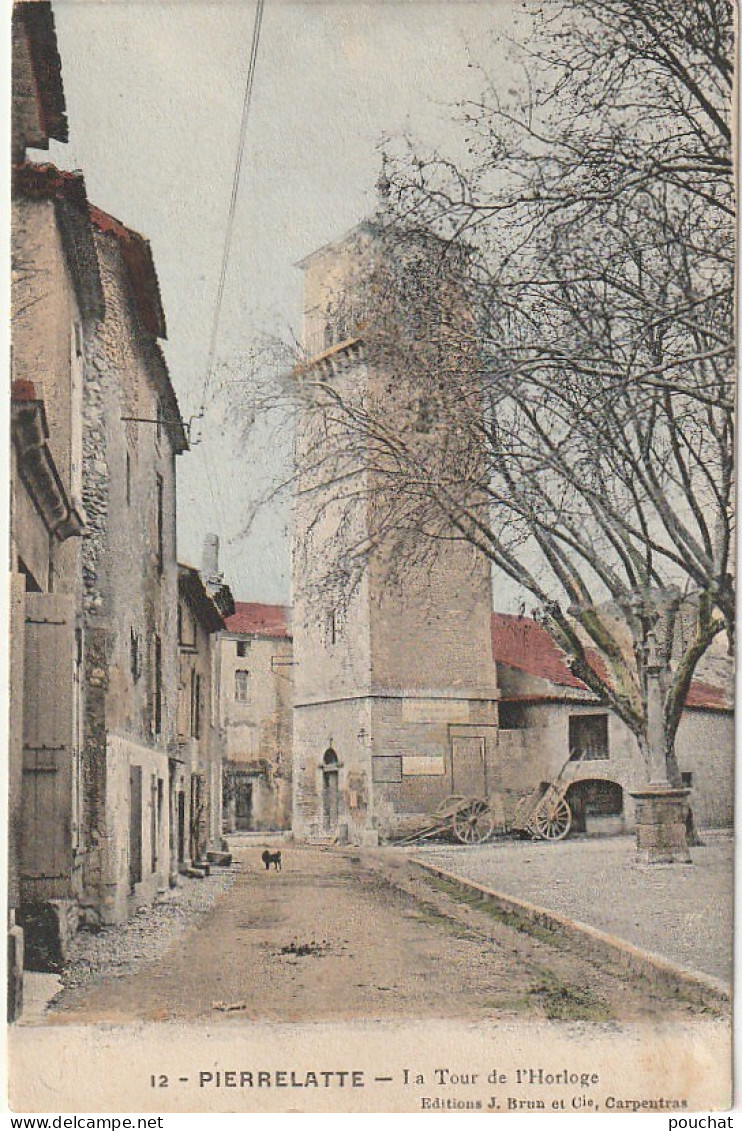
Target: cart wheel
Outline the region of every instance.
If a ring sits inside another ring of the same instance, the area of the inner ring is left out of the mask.
[[[572,816],[569,804],[563,798],[554,805],[544,806],[539,809],[534,816],[533,823],[540,837],[547,840],[560,840],[566,838],[571,826]]]
[[[462,808],[453,815],[453,829],[458,840],[465,844],[482,844],[492,835],[495,825],[494,817],[486,801],[474,799],[466,808]]]

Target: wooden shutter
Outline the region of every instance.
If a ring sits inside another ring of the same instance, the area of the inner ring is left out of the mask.
[[[72,824],[73,713],[75,645],[73,598],[66,594],[26,593],[23,700],[23,766],[21,855],[22,893],[25,901],[69,897],[72,866],[71,828]]]

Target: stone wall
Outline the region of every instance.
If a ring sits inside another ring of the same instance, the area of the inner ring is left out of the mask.
[[[87,346],[83,442],[84,494],[87,528],[83,543],[84,606],[86,626],[86,701],[85,789],[88,898],[100,901],[105,919],[121,919],[129,897],[127,841],[122,832],[130,782],[120,766],[128,751],[149,751],[147,758],[168,787],[167,754],[176,746],[178,669],[177,638],[177,571],[175,549],[175,460],[167,429],[154,423],[158,417],[158,389],[148,365],[148,339],[139,322],[118,245],[114,237],[95,233],[107,314]],[[136,898],[152,895],[160,880],[144,883]],[[158,489],[162,498],[161,557],[158,551]],[[117,750],[117,768],[108,765],[112,749]],[[126,422],[128,416],[142,417],[147,423]],[[109,735],[124,745],[111,747]]]
[[[76,900],[80,892],[80,863],[75,792],[79,760],[77,717],[82,702],[73,680],[76,633],[81,631],[81,542],[77,536],[61,541],[48,530],[20,473],[14,445],[11,454],[10,552],[13,581],[10,753],[11,775],[9,783],[11,859],[10,900],[27,929],[26,954],[31,962],[41,963],[46,952],[57,962],[77,921]],[[80,508],[83,336],[91,328],[84,326],[53,202],[15,197],[12,203],[12,380],[32,384],[34,400],[40,401],[49,434],[47,447],[67,499]],[[64,596],[64,629],[55,615],[36,615],[32,633],[25,634],[25,620],[33,590],[47,594],[57,613],[56,595]],[[40,757],[52,761],[44,778],[34,775]],[[47,627],[49,639],[40,642],[36,635]],[[55,771],[59,788],[49,786]],[[34,748],[23,752],[24,741]],[[25,710],[33,699],[33,711]]]
[[[114,735],[109,737],[106,754],[106,802],[105,821],[99,829],[101,869],[101,891],[100,916],[103,924],[121,923],[139,906],[150,901],[168,886],[170,826],[168,798],[168,759],[165,753]],[[131,805],[130,785],[132,767],[141,772],[141,880],[130,884]]]
[[[586,758],[580,763],[567,763],[567,781],[594,781],[615,782],[623,790],[623,814],[621,823],[615,822],[609,831],[620,832],[635,827],[635,806],[630,792],[647,786],[648,772],[635,738],[622,721],[594,704],[556,702],[526,706],[521,729],[499,731],[496,768],[493,777],[497,792],[503,795],[507,813],[511,811],[516,797],[538,787],[541,782],[554,780],[566,764],[569,753],[569,720],[571,716],[605,714],[608,718],[608,758]],[[679,771],[692,774],[690,802],[698,827],[724,827],[732,824],[734,719],[730,712],[685,710],[675,743]]]

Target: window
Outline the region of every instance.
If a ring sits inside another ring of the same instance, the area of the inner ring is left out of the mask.
[[[584,759],[588,760],[609,759],[608,732],[608,717],[605,713],[600,715],[588,715],[570,716],[569,721],[569,742],[570,760],[576,761]]]
[[[236,653],[238,657],[243,658],[247,656],[248,652],[248,643],[244,641],[238,641],[236,645]]]
[[[162,728],[162,647],[161,638],[155,634],[153,642],[154,661],[153,668],[154,679],[153,698],[153,730],[155,735],[160,735]]]
[[[201,737],[201,676],[194,671],[191,671],[191,704],[190,711],[191,717],[190,724],[191,736],[197,739]]]
[[[503,730],[511,730],[524,729],[526,726],[526,712],[523,704],[514,702],[505,702],[501,701],[499,705],[499,727]]]
[[[247,702],[249,697],[249,671],[244,669],[235,671],[235,700],[242,702]]]
[[[328,644],[333,645],[336,643],[339,630],[338,618],[335,609],[330,609],[327,615],[326,632]]]
[[[151,782],[151,828],[150,837],[151,859],[151,873],[157,872],[158,856],[158,817],[157,796],[158,792],[156,775],[152,775]]]
[[[693,772],[683,771],[681,774],[681,783],[684,788],[692,788],[693,784]]]
[[[156,541],[157,563],[158,572],[162,574],[164,567],[164,533],[163,529],[164,511],[164,482],[162,476],[156,475]]]
[[[133,679],[136,681],[140,678],[142,661],[140,638],[138,634],[132,627],[130,630],[130,668]]]
[[[83,346],[82,327],[80,321],[75,321],[73,324],[73,331],[74,351],[76,358],[81,358],[83,355]]]
[[[192,649],[196,647],[196,623],[194,618],[187,607],[179,602],[177,617],[177,628],[179,645],[183,647]]]
[[[129,507],[131,504],[131,457],[129,452],[127,449],[126,458],[126,470],[125,474],[126,494],[126,502]]]
[[[156,407],[156,437],[158,444],[161,440],[162,436],[164,421],[164,415],[161,401],[158,399]]]

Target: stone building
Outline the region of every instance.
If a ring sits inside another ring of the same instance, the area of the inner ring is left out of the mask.
[[[619,717],[600,705],[582,682],[569,669],[566,658],[542,626],[529,618],[492,613],[492,649],[501,690],[497,761],[490,787],[501,793],[506,809],[522,792],[536,789],[542,781],[551,781],[563,770],[568,787],[566,797],[572,811],[572,831],[598,835],[621,832],[634,828],[634,803],[631,793],[646,786],[647,769],[634,736]],[[676,757],[684,786],[691,788],[690,801],[698,827],[731,826],[733,815],[734,718],[731,697],[720,678],[723,660],[717,653],[702,661],[699,674],[714,679],[698,678],[692,683],[676,738]]]
[[[221,612],[210,595],[198,570],[181,563],[178,568],[179,601],[177,622],[179,658],[178,758],[172,762],[170,869],[172,882],[177,873],[206,860],[207,852],[221,848],[223,738],[218,716],[217,691],[219,675],[216,634],[225,627]]]
[[[178,573],[176,557],[176,457],[187,448],[184,428],[159,342],[166,330],[154,262],[147,241],[99,208],[90,209],[105,301],[105,317],[85,348],[86,373],[83,434],[83,482],[87,528],[83,546],[85,642],[84,875],[87,914],[105,923],[121,922],[137,905],[150,900],[170,882],[171,846],[170,820],[178,755]]]
[[[8,894],[10,911],[8,1013],[12,1020],[21,1008],[24,925],[27,963],[31,968],[59,962],[64,941],[75,926],[76,902],[81,890],[81,799],[79,790],[83,715],[80,539],[85,517],[82,502],[82,343],[103,313],[103,299],[83,177],[26,161],[26,147],[47,148],[50,140],[67,140],[65,101],[51,5],[38,0],[14,5],[12,24],[12,327],[10,422],[10,669]]]
[[[292,677],[292,643],[289,610],[281,606],[235,601],[234,613],[225,620],[225,630],[219,636],[220,696],[220,717],[225,736],[224,791],[224,829],[226,833],[245,830],[284,830],[291,827]]]
[[[392,838],[415,826],[448,795],[491,797],[500,824],[508,825],[518,799],[564,772],[576,832],[609,834],[631,828],[636,820],[631,792],[645,787],[648,772],[632,734],[570,671],[565,658],[541,625],[527,618],[492,613],[493,593],[488,562],[464,542],[450,540],[434,559],[403,558],[390,584],[387,545],[376,533],[375,508],[385,504],[380,455],[353,435],[339,441],[333,434],[352,413],[384,421],[409,447],[457,434],[457,404],[442,398],[422,417],[416,340],[430,342],[424,311],[417,327],[399,326],[409,364],[392,371],[374,344],[378,337],[371,279],[379,279],[379,256],[397,255],[396,281],[404,289],[407,261],[403,238],[391,246],[373,222],[306,258],[305,351],[309,360],[296,371],[300,408],[295,452],[297,484],[294,503],[294,834],[301,838],[337,837],[363,843]],[[676,744],[677,762],[699,827],[731,822],[733,723],[730,697],[700,670],[688,697]],[[363,546],[366,557],[359,580],[344,592],[332,563],[350,546]],[[449,376],[467,368],[467,357],[449,359],[439,347],[438,362]],[[353,491],[360,501],[353,510],[336,497]],[[346,443],[339,471],[333,452]],[[469,403],[477,405],[476,384],[469,385]],[[342,401],[345,414],[326,410]]]
[[[376,224],[366,223],[305,259],[305,349],[309,360],[296,374],[301,404],[296,443],[297,488],[294,503],[294,834],[302,838],[337,837],[368,844],[406,829],[453,791],[473,794],[483,766],[492,757],[497,739],[497,684],[488,632],[492,596],[489,564],[465,542],[448,539],[433,559],[406,562],[402,575],[388,583],[389,548],[377,529],[375,509],[384,495],[373,463],[359,449],[355,473],[366,480],[361,502],[350,518],[333,496],[338,487],[318,485],[315,469],[324,464],[326,388],[349,404],[387,420],[396,433],[432,452],[441,427],[454,434],[457,408],[439,409],[435,429],[422,428],[422,392],[416,385],[417,366],[395,368],[367,348],[367,337],[374,332],[375,308],[368,301],[371,280],[381,263],[390,262],[399,286],[405,285],[409,262],[441,251],[416,238],[382,242]],[[327,571],[339,543],[369,546],[362,577],[346,591]],[[470,359],[453,355],[454,344],[444,340],[432,365],[458,370],[461,379],[470,381]],[[461,302],[451,316],[466,320],[470,313]],[[440,286],[455,293],[456,279],[443,276]],[[428,337],[423,326],[410,350]]]

